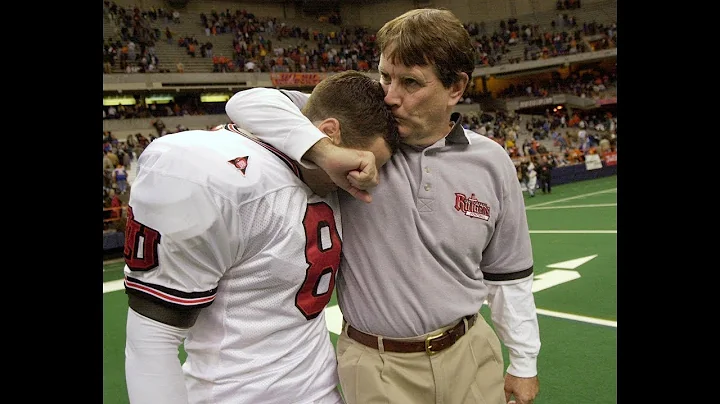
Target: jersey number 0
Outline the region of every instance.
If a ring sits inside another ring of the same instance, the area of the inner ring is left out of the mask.
[[[305,279],[296,295],[296,306],[308,320],[317,317],[325,308],[329,302],[334,288],[336,275],[340,264],[342,245],[336,226],[332,209],[325,203],[308,204],[303,223],[306,236],[305,254],[308,265]]]

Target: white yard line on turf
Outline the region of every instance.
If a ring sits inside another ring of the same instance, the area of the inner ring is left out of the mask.
[[[537,308],[537,314],[566,319],[588,323],[599,325],[607,326],[617,328],[617,321],[606,320],[583,316],[541,309]]]
[[[617,230],[530,230],[530,234],[617,234]]]
[[[616,207],[618,203],[609,203],[605,204],[598,204],[576,205],[554,206],[529,207],[525,210],[540,210],[563,209],[586,208],[609,207]]]
[[[549,205],[554,204],[559,202],[563,202],[576,199],[583,198],[590,196],[617,191],[617,188],[613,188],[609,189],[595,192],[578,195],[571,197],[554,200],[541,203],[537,203],[527,206],[526,205],[526,210],[536,209],[541,206]]]

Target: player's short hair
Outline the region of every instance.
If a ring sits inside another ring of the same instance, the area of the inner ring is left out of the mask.
[[[379,81],[357,71],[349,70],[328,76],[315,86],[302,112],[312,122],[320,121],[329,118],[334,118],[339,121],[342,135],[342,146],[358,148],[370,146],[381,133],[394,153],[399,143],[399,136],[397,130],[397,124],[390,109],[384,102],[385,94]]]
[[[475,53],[470,36],[462,23],[451,11],[441,8],[423,8],[411,10],[387,22],[381,27],[376,36],[376,43],[382,54],[393,64],[402,64],[409,67],[433,65],[436,74],[446,88],[459,81],[459,73],[464,72],[471,78],[475,67]]]

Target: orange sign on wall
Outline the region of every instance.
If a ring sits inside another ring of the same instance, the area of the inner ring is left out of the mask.
[[[327,73],[272,73],[269,75],[274,86],[314,86],[327,77]]]
[[[606,166],[615,165],[617,165],[617,152],[608,152],[603,154],[603,158]]]

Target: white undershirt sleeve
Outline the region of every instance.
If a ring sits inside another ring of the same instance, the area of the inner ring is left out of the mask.
[[[532,276],[525,279],[511,283],[485,281],[489,289],[488,304],[491,310],[491,317],[496,331],[508,350],[510,361],[507,372],[518,377],[531,377],[537,375],[537,357],[541,347],[536,308],[532,291]]]
[[[125,355],[125,366],[126,380],[130,404],[188,404],[188,396],[178,354],[180,345],[188,334],[188,330],[167,325],[140,315],[132,309],[128,309]]]
[[[306,117],[302,114],[301,109],[308,95],[298,92],[292,92],[287,95],[276,89],[266,88],[254,88],[237,92],[226,102],[226,113],[234,123],[244,129],[248,130],[263,141],[270,144],[307,168],[318,168],[314,164],[306,160],[302,160],[303,155],[318,141],[326,136]]]

